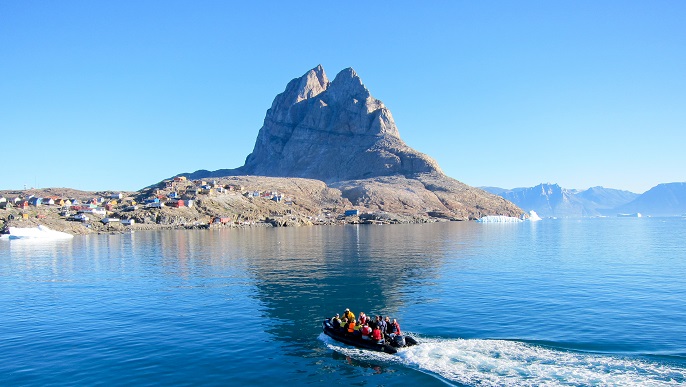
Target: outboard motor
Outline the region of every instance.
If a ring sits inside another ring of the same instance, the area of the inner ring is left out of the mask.
[[[396,347],[404,347],[406,344],[404,336],[400,335],[396,335],[393,339],[393,345]]]

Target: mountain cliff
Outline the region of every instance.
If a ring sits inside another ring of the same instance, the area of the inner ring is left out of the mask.
[[[338,189],[354,206],[398,213],[413,213],[434,214],[438,217],[454,219],[467,219],[494,214],[517,216],[522,213],[521,209],[497,196],[466,185],[445,175],[433,159],[407,146],[400,136],[390,110],[379,100],[373,97],[353,68],[344,69],[330,82],[321,64],[288,83],[285,90],[277,96],[268,110],[252,151],[247,157],[244,165],[238,168],[213,171],[202,170],[183,175],[192,179],[246,175],[316,179]]]
[[[253,150],[242,169],[245,173],[257,175],[312,178],[330,182],[390,175],[441,172],[437,163],[429,157],[410,148],[402,141],[390,111],[383,103],[372,96],[353,69],[349,68],[342,71],[329,83],[322,66],[317,66],[302,77],[291,81],[284,92],[278,95],[267,113]]]
[[[428,156],[408,147],[401,138],[390,111],[381,101],[373,97],[352,68],[343,69],[331,83],[320,64],[302,76],[289,82],[284,92],[277,95],[267,113],[251,154],[247,156],[244,166],[233,170],[199,171],[186,175],[192,178],[215,177],[230,175],[249,175],[310,178],[330,182],[394,175],[411,175],[419,173],[442,173],[437,163]]]

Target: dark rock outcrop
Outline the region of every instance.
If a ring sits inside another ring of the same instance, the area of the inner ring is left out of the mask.
[[[349,68],[341,71],[331,83],[320,65],[301,77],[290,82],[285,91],[277,96],[267,113],[252,153],[247,157],[245,165],[240,169],[243,173],[255,175],[311,178],[329,182],[384,176],[434,172],[441,172],[437,163],[429,157],[410,148],[402,141],[390,111],[383,103],[372,96],[353,69]]]

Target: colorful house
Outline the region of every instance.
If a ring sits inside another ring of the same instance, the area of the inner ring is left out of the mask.
[[[185,205],[184,201],[182,200],[171,200],[166,203],[167,206],[175,208],[184,207]]]

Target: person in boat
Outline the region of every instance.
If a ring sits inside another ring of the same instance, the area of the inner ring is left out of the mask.
[[[359,338],[361,337],[362,327],[363,327],[358,320],[355,325],[353,334],[354,334],[355,337]]]
[[[377,321],[378,321],[376,317],[375,316],[371,316],[373,317],[368,318],[368,322],[367,322],[369,326],[372,330],[377,327]]]
[[[348,319],[348,321],[356,319],[355,318],[355,316],[353,312],[351,312],[349,308],[346,308],[344,313],[343,316],[344,317]]]
[[[392,334],[395,335],[401,335],[400,325],[395,318],[394,320],[393,318],[392,329]]]
[[[367,317],[364,312],[360,312],[359,323],[361,325],[363,325],[367,323]]]
[[[345,332],[347,330],[348,320],[347,318],[343,317],[341,320],[341,325],[340,325],[338,330],[341,332]]]
[[[364,324],[361,328],[360,330],[362,339],[365,340],[370,340],[370,336],[372,332],[372,330],[369,326],[368,324]]]
[[[378,315],[376,319],[377,319],[377,325],[379,328],[383,336],[386,330],[386,326],[385,321],[384,321],[382,316],[380,315]]]
[[[378,343],[383,343],[384,341],[383,333],[382,332],[379,326],[377,325],[373,330],[370,338]]]
[[[386,316],[384,321],[385,329],[384,333],[389,335],[393,333],[393,329],[391,321],[389,316]]]
[[[333,317],[332,317],[330,321],[333,328],[337,330],[341,325],[340,315],[338,313]]]
[[[348,334],[352,336],[355,333],[356,321],[355,319],[351,319],[353,320],[348,320],[348,321],[345,327],[346,327],[346,334]]]

